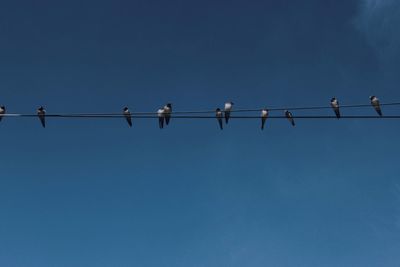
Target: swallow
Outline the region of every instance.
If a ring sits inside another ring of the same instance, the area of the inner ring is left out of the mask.
[[[379,115],[380,116],[382,116],[382,112],[380,106],[379,99],[375,96],[370,96],[370,98],[371,104],[375,110]]]
[[[338,101],[334,96],[331,100],[331,106],[333,109],[335,113],[337,118],[339,119],[341,115],[340,116],[339,103]]]
[[[125,107],[123,110],[123,114],[130,128],[131,126],[132,128],[132,117],[130,112],[128,108],[129,107]]]
[[[5,106],[1,106],[0,109],[0,121],[1,121],[3,117],[6,112],[6,110]]]
[[[290,111],[286,110],[285,111],[285,115],[286,117],[292,125],[293,126],[295,126],[295,124],[292,113]]]
[[[165,114],[163,113],[165,112],[163,108],[159,108],[161,109],[158,109],[157,114],[158,115],[159,127],[161,129],[163,129],[164,125]]]
[[[37,110],[37,114],[44,129],[46,127],[45,122],[45,116],[46,112],[44,108],[42,107],[44,106],[40,106]]]
[[[216,117],[217,119],[221,130],[223,130],[223,114],[220,108],[217,108],[216,111]]]
[[[164,108],[164,112],[166,125],[168,125],[171,117],[172,109],[172,105],[173,104],[169,103],[165,105]]]
[[[231,111],[234,104],[233,102],[227,102],[224,107],[225,119],[226,124],[228,124],[228,123],[230,116]]]
[[[261,112],[261,128],[263,131],[265,124],[265,123],[269,114],[269,113],[268,109],[264,108],[266,109],[262,109]]]

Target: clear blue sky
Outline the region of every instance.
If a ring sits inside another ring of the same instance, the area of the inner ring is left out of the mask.
[[[263,132],[259,130],[259,121],[232,121],[226,130],[220,131],[215,120],[173,120],[167,129],[159,131],[156,120],[135,120],[131,130],[123,120],[90,120],[48,119],[48,128],[42,129],[37,118],[5,118],[0,124],[1,149],[0,172],[0,267],[117,266],[216,266],[398,266],[400,259],[400,234],[399,121],[347,120],[298,121],[294,129],[284,120],[270,120]],[[68,112],[119,112],[126,104],[134,111],[154,111],[167,102],[173,102],[175,110],[214,109],[228,100],[234,101],[237,108],[291,105],[328,105],[331,97],[336,96],[342,104],[369,103],[368,95],[375,94],[384,102],[400,100],[399,86],[400,82],[400,4],[397,0],[219,1],[154,1],[17,1],[0,2],[0,103],[6,105],[9,112],[30,113],[43,104],[49,113]],[[373,109],[347,110],[343,114],[375,115]],[[400,109],[384,107],[384,115],[400,114]],[[320,114],[334,115],[330,109]]]

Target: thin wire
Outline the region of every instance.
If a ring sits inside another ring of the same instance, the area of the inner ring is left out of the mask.
[[[313,110],[332,109],[332,106],[303,106],[301,107],[276,107],[266,108],[270,111],[281,111],[288,110],[292,111],[297,110]],[[110,116],[124,116],[120,113],[69,113],[65,114],[56,114],[50,116]],[[172,114],[206,114],[210,113],[214,114],[216,110],[200,110],[198,111],[173,111]],[[371,104],[354,104],[350,105],[340,105],[340,109],[351,108],[372,108]],[[265,108],[258,108],[256,109],[234,109],[230,111],[231,113],[250,112],[259,112]],[[5,114],[1,116],[8,117],[20,117],[37,116],[30,114]],[[157,115],[157,112],[131,112],[131,116],[142,115]],[[380,106],[399,106],[400,102],[389,102],[387,103],[381,103]],[[47,115],[45,116],[49,116],[51,115]]]
[[[359,115],[351,116],[342,116],[339,118],[335,116],[327,116],[321,115],[315,116],[292,116],[293,119],[353,119],[400,119],[400,115],[373,116],[357,116]],[[72,115],[50,114],[45,116],[51,118],[93,118],[106,119],[113,118],[120,119],[126,117],[123,115]],[[171,119],[216,119],[216,116],[181,116],[171,116]],[[27,114],[5,114],[6,117],[29,117],[27,118],[37,117],[37,115]],[[261,119],[261,116],[230,116],[230,119]],[[148,116],[150,115],[142,116],[132,115],[131,118],[136,119],[153,119],[160,118],[157,116]],[[268,116],[267,120],[268,119],[287,119],[287,116]]]
[[[124,115],[120,113],[68,113],[64,114],[49,114],[45,117],[74,117],[78,118],[83,117],[93,118],[120,117],[124,117]],[[284,107],[268,108],[269,111],[276,111],[291,110],[289,111],[298,110],[313,110],[332,109],[332,106],[304,106],[302,107]],[[174,116],[174,114],[208,114],[210,113],[215,114],[215,110],[202,110],[200,111],[174,111],[171,116],[178,118],[177,116]],[[371,104],[354,104],[350,105],[341,105],[339,109],[350,108],[371,108]],[[36,114],[27,114],[7,113],[0,116],[5,117],[36,117]],[[156,115],[157,117],[157,112],[131,112],[131,117],[151,116]],[[231,113],[250,112],[259,112],[263,109],[235,109],[230,111]],[[381,103],[380,106],[396,106],[400,105],[400,102],[391,102],[387,103]],[[272,118],[272,116],[269,117]]]
[[[300,110],[313,110],[332,109],[332,107],[330,106],[310,106],[306,107],[305,106],[301,107],[274,107],[270,108],[266,107],[269,111]],[[172,112],[175,114],[192,114],[211,113],[215,113],[215,110],[207,110],[203,111],[188,111]],[[340,105],[340,109],[345,108],[363,108],[367,107],[371,108],[371,104],[354,104],[350,105]],[[230,111],[231,113],[246,112],[259,112],[265,108],[259,108],[257,109],[233,109]],[[387,103],[381,103],[380,106],[387,106],[400,105],[400,102],[391,102]],[[155,114],[154,111],[153,114]]]

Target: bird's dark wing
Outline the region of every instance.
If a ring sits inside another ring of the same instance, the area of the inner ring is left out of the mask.
[[[225,111],[225,121],[227,125],[230,117],[230,111]]]
[[[265,125],[266,119],[265,117],[262,117],[261,128],[263,130]]]
[[[223,123],[222,118],[217,118],[218,120],[219,125],[221,130],[223,130]]]
[[[340,118],[341,117],[339,107],[336,107],[334,110],[337,118]]]
[[[376,105],[375,109],[376,111],[379,115],[380,116],[382,116],[382,112],[380,106],[378,105],[380,104]]]
[[[126,115],[126,119],[129,126],[132,127],[132,119],[130,115]]]
[[[41,122],[43,128],[47,127],[46,126],[45,115],[39,115],[39,118]]]

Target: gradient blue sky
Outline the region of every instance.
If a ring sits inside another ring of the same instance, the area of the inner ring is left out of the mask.
[[[123,120],[90,120],[48,119],[48,128],[42,129],[36,118],[5,118],[0,124],[1,149],[0,174],[0,267],[98,266],[233,266],[398,266],[400,261],[400,208],[399,121],[347,120],[298,121],[294,129],[284,120],[268,120],[266,131],[259,131],[259,120],[233,121],[222,133],[214,120],[174,120],[167,129],[159,131],[156,120],[135,120],[133,129],[129,129]],[[213,109],[232,99],[238,108],[290,105],[327,105],[333,95],[343,104],[368,103],[368,95],[375,94],[384,102],[400,100],[400,4],[397,0],[213,1],[23,1],[0,2],[0,103],[6,105],[9,112],[31,113],[41,104],[51,113],[66,112],[119,112],[126,104],[134,111],[154,111],[167,102],[173,102],[175,110]],[[343,111],[344,114],[375,115],[372,109]],[[400,114],[400,109],[384,107],[384,114]],[[319,114],[334,115],[330,109]]]

